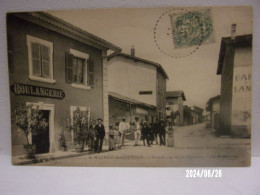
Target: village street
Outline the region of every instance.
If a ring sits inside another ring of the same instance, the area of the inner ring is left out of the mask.
[[[50,161],[36,164],[34,165],[51,166],[109,166],[107,167],[120,166],[130,167],[141,166],[147,167],[156,166],[159,164],[163,167],[178,166],[188,167],[195,166],[201,167],[234,166],[246,166],[250,165],[250,139],[242,139],[226,137],[216,137],[212,129],[208,128],[205,128],[206,123],[202,123],[190,126],[176,127],[174,132],[175,146],[174,148],[163,146],[153,145],[150,147],[141,145],[142,142],[140,140],[140,146],[133,146],[133,142],[127,142],[121,150],[111,151],[104,150],[102,153],[95,153],[87,154],[82,156]],[[115,161],[117,162],[115,166]]]

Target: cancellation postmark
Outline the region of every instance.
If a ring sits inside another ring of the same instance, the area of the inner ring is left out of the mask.
[[[171,9],[166,11],[161,14],[156,22],[154,30],[154,40],[157,47],[162,53],[170,57],[179,58],[183,58],[191,55],[199,49],[201,45],[205,43],[214,41],[213,24],[210,9],[198,10],[190,10],[182,8],[175,9]]]

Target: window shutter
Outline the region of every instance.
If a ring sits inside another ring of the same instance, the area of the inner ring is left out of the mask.
[[[88,59],[87,72],[88,77],[87,75],[88,84],[90,86],[94,86],[94,62],[92,60]]]
[[[65,81],[68,83],[72,83],[73,81],[73,55],[69,53],[66,52],[65,55]]]

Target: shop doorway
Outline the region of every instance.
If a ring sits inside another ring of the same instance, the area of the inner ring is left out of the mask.
[[[36,154],[47,153],[49,152],[50,148],[50,142],[49,138],[50,130],[49,132],[50,124],[49,126],[50,111],[48,110],[42,110],[40,111],[43,116],[43,121],[44,119],[47,123],[47,125],[38,130],[36,135],[32,135],[32,145],[33,143],[36,147]]]
[[[48,104],[41,102],[36,103],[32,102],[28,102],[25,104],[30,105],[37,106],[43,113],[45,119],[48,124],[46,128],[42,130],[42,131],[41,135],[36,136],[29,133],[28,137],[30,145],[31,143],[36,144],[36,148],[38,148],[38,150],[36,149],[38,154],[41,153],[50,153],[55,152],[55,143],[54,125],[55,109],[55,105],[53,104]]]

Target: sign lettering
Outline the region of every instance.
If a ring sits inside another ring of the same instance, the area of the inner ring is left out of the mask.
[[[16,95],[31,96],[47,98],[62,99],[66,96],[65,95],[64,91],[60,89],[56,89],[43,87],[30,85],[24,84],[15,83],[15,84],[11,86],[11,91]]]

